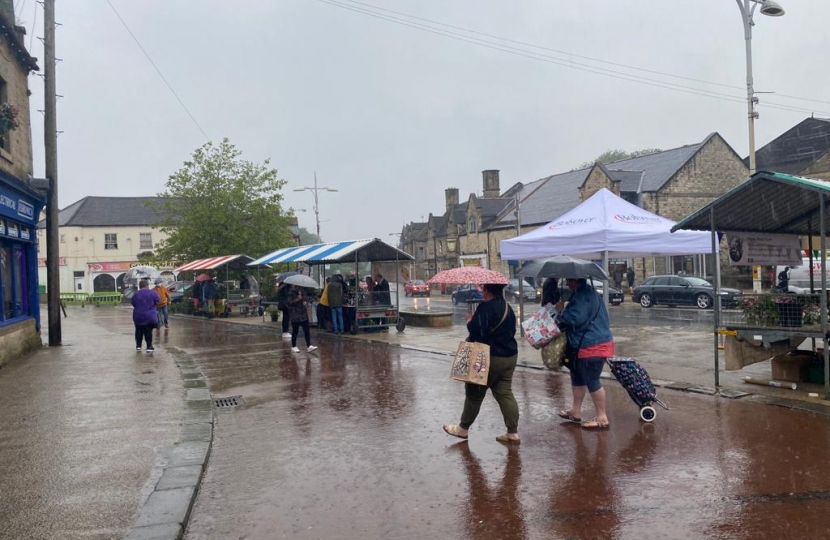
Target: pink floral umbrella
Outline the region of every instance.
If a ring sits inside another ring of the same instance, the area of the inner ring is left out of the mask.
[[[499,272],[479,267],[461,267],[439,272],[427,282],[431,284],[474,284],[478,285],[489,284],[501,284],[506,285],[510,282],[504,275]]]

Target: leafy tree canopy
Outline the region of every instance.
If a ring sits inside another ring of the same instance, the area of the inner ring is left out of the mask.
[[[316,234],[313,233],[302,227],[299,227],[299,236],[301,245],[307,245],[314,244],[318,243]]]
[[[165,192],[158,195],[164,200],[155,208],[161,219],[160,230],[170,235],[157,248],[156,257],[161,260],[173,260],[182,262],[228,254],[244,254],[257,257],[279,248],[293,245],[286,212],[282,208],[283,195],[281,191],[286,182],[277,178],[277,170],[269,167],[270,159],[260,164],[240,159],[241,153],[226,137],[218,146],[209,142],[194,152],[190,160],[168,178]]]
[[[611,149],[607,150],[591,161],[584,162],[579,165],[578,169],[586,168],[598,163],[604,164],[625,159],[628,159],[654,153],[661,152],[661,149],[653,148],[648,148],[629,152],[621,149]]]

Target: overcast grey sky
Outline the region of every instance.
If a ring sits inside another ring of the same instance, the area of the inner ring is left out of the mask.
[[[481,190],[481,170],[501,169],[501,188],[568,170],[608,149],[669,148],[697,142],[717,130],[743,157],[747,152],[744,39],[739,10],[734,0],[617,0],[613,1],[541,0],[367,0],[363,5],[343,0],[110,0],[207,135],[215,141],[228,136],[253,162],[269,158],[287,183],[286,204],[309,211],[298,213],[301,226],[315,230],[312,194],[291,192],[293,187],[312,186],[315,169],[320,185],[340,190],[319,195],[323,240],[377,237],[389,241],[405,222],[443,212],[445,187],[459,187],[462,198]],[[57,1],[58,94],[60,204],[62,208],[85,196],[153,195],[163,190],[166,179],[206,139],[153,68],[105,0]],[[830,116],[830,73],[828,69],[830,3],[813,0],[779,0],[788,12],[782,19],[756,15],[753,52],[756,91],[774,91],[779,95],[763,95],[756,131],[758,148],[810,114],[762,106],[770,102]],[[375,6],[434,21],[422,24],[540,54],[729,96],[714,98],[650,86],[536,60],[394,23],[331,4],[347,5],[381,14]],[[596,62],[436,25],[440,23],[582,56],[727,85],[715,86]],[[43,10],[35,0],[15,0],[19,21],[42,37]],[[42,114],[33,114],[35,176],[43,176]],[[43,109],[43,79],[31,76],[32,109]],[[32,53],[43,61],[42,45],[35,38]],[[820,100],[824,103],[784,98],[781,94]]]

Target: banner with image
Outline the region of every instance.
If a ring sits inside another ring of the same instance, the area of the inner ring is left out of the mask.
[[[798,235],[726,232],[726,236],[729,252],[729,260],[731,266],[746,265],[797,265],[801,263],[801,247]]]

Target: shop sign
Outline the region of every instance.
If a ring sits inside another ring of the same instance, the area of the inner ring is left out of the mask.
[[[22,219],[29,223],[34,223],[35,219],[35,205],[27,198],[21,197],[19,194],[12,190],[0,188],[0,214],[8,218],[17,219]]]
[[[20,230],[20,238],[23,240],[30,240],[31,238],[30,233],[30,229],[27,227],[22,227],[21,225]]]
[[[38,267],[46,267],[47,263],[47,259],[45,258],[38,258]],[[67,266],[67,258],[65,257],[59,257],[59,266]]]
[[[137,265],[137,263],[123,262],[111,262],[107,263],[88,263],[88,271],[93,272],[125,271],[130,269],[132,266]]]
[[[5,235],[6,231],[5,220],[1,219],[0,220],[0,235]]]
[[[794,266],[801,263],[801,246],[797,235],[727,232],[730,265],[789,265]]]
[[[7,230],[6,232],[7,236],[15,238],[19,237],[19,232],[18,225],[15,223],[11,221],[7,222]]]

